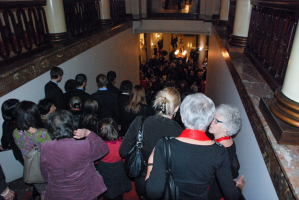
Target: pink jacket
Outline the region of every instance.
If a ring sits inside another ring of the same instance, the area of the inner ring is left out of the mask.
[[[41,161],[40,165],[42,176],[48,183],[46,190],[45,199],[65,200],[69,199],[74,200],[91,200],[98,196],[107,190],[102,177],[95,169],[93,161],[102,157],[108,153],[108,148],[105,142],[98,136],[95,133],[91,132],[85,140],[76,140],[72,138],[67,138],[44,143],[41,147]]]

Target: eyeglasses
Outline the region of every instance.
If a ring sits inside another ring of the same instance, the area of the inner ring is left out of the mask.
[[[213,121],[215,124],[219,123],[223,123],[223,122],[215,118],[214,117]]]

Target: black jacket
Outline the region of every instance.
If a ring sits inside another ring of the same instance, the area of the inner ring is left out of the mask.
[[[45,86],[45,96],[46,98],[50,98],[54,100],[54,103],[57,109],[65,109],[65,104],[63,96],[63,92],[62,91],[58,86],[57,84],[51,81],[49,81]]]
[[[147,162],[150,155],[152,151],[159,139],[160,139],[164,136],[172,136],[176,137],[180,135],[183,130],[180,125],[176,122],[160,115],[154,115],[156,116],[151,116],[145,119],[144,123],[143,140],[143,146],[142,151],[144,160]],[[136,139],[138,131],[140,127],[141,118],[139,115],[132,123],[129,127],[127,132],[120,147],[119,152],[122,157],[126,157],[130,150],[136,143]]]
[[[118,123],[119,119],[119,111],[117,99],[117,95],[113,93],[108,90],[103,90],[105,91],[98,90],[97,92],[91,95],[91,99],[96,100],[98,103],[98,119],[100,120],[104,118],[109,117],[113,119]]]

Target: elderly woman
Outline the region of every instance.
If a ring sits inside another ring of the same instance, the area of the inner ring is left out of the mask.
[[[40,166],[43,179],[48,182],[45,195],[45,199],[66,200],[80,199],[91,200],[95,198],[107,190],[104,184],[103,179],[96,171],[93,162],[107,154],[108,148],[105,142],[98,136],[94,133],[86,129],[79,129],[74,131],[74,119],[72,115],[69,111],[61,110],[62,111],[57,111],[49,115],[47,125],[49,133],[53,141],[43,144],[41,151],[41,159]],[[75,140],[82,138],[86,136],[86,140]]]
[[[147,161],[150,155],[158,140],[164,136],[172,136],[176,137],[183,131],[180,125],[172,119],[178,110],[181,101],[179,92],[173,88],[164,88],[163,90],[159,91],[157,95],[154,103],[154,107],[157,111],[157,115],[146,118],[143,124],[144,125],[143,134],[143,143],[142,154],[145,161]],[[133,145],[137,144],[136,143],[137,134],[141,124],[141,117],[137,116],[130,126],[126,134],[120,147],[119,152],[122,157],[126,157]],[[139,197],[145,198],[146,194],[144,188],[146,172],[146,168],[142,175],[135,180],[136,191]]]
[[[209,128],[209,132],[214,135],[214,141],[215,141],[223,145],[226,149],[229,157],[232,175],[235,180],[239,174],[238,172],[240,167],[236,153],[236,148],[232,138],[230,138],[240,130],[242,122],[241,116],[239,110],[235,107],[230,106],[228,105],[222,104],[216,108],[216,114]],[[211,183],[209,190],[209,199],[214,200],[220,200],[223,196],[219,187],[217,179],[214,179]]]
[[[226,199],[238,199],[245,183],[242,178],[238,180],[236,187],[232,177],[230,167],[229,158],[225,148],[211,140],[206,136],[205,132],[210,123],[213,119],[215,114],[215,107],[213,102],[203,94],[197,93],[186,97],[181,105],[181,112],[182,120],[186,128],[178,137],[170,140],[171,146],[172,164],[171,168],[174,179],[179,191],[179,199],[199,199],[208,200],[208,188],[212,179],[215,174]],[[166,161],[164,151],[163,140],[159,140],[153,152],[148,161],[148,170],[146,184],[146,191],[148,196],[152,199],[159,199],[163,194],[166,177]]]

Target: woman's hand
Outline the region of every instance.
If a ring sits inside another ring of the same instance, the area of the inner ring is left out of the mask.
[[[236,183],[236,187],[240,188],[241,190],[242,191],[245,187],[245,183],[247,182],[243,181],[244,176],[243,175],[239,178],[241,179],[237,179],[239,180],[235,181]]]
[[[150,174],[151,170],[152,172],[153,165],[153,161],[155,148],[154,148],[150,156],[149,155],[148,164],[147,172],[145,180],[147,180],[149,178]]]
[[[86,137],[90,134],[91,131],[87,129],[78,129],[73,131],[75,132],[73,134],[75,135],[73,137],[76,139],[80,139]]]
[[[12,199],[16,196],[15,195],[14,191],[9,189],[10,188],[6,188],[1,195],[5,200],[14,200]]]

